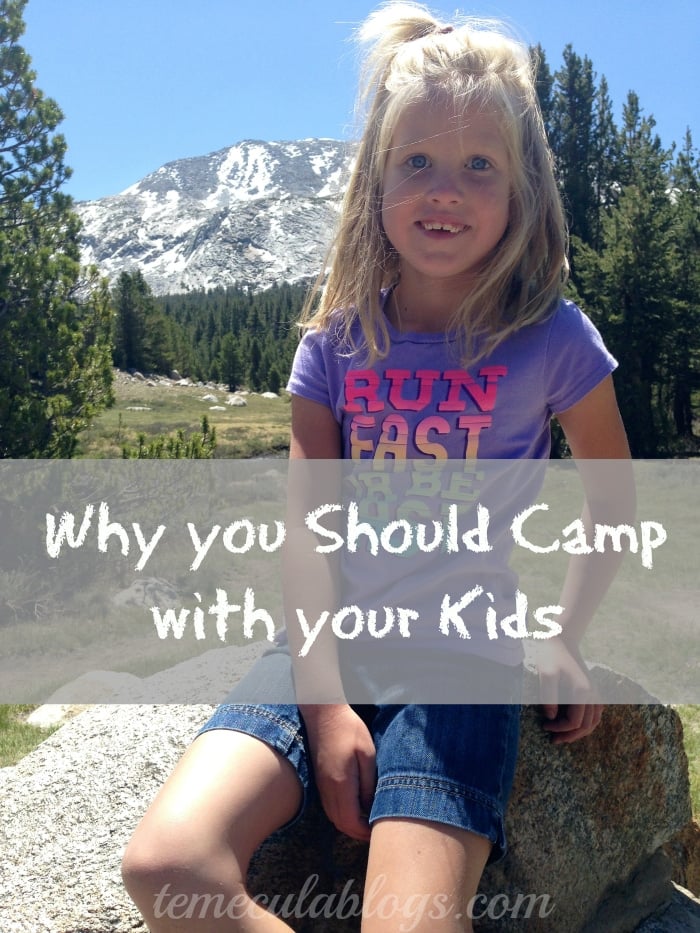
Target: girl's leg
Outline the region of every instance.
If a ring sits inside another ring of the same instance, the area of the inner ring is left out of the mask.
[[[260,842],[295,816],[302,801],[302,784],[291,763],[263,741],[248,734],[222,729],[203,733],[193,742],[145,815],[128,846],[121,867],[126,888],[144,916],[151,933],[194,933],[220,931],[277,933],[291,928],[255,904],[246,893],[245,884],[249,861]]]
[[[504,814],[515,766],[520,710],[514,705],[453,706],[432,704],[379,707],[371,727],[377,750],[377,784],[370,817],[372,831],[363,912],[363,933],[471,933],[470,909],[489,856],[500,857],[505,849]]]
[[[362,933],[472,933],[472,924],[469,915],[469,903],[476,894],[481,876],[491,850],[491,842],[484,837],[456,827],[415,819],[386,818],[379,820],[373,825],[364,899]]]

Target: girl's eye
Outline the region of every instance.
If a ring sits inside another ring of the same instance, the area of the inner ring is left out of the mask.
[[[413,170],[421,170],[427,167],[429,163],[428,158],[424,155],[419,154],[408,157],[406,164]]]
[[[489,160],[484,157],[473,157],[468,164],[470,168],[477,171],[485,171],[491,167]]]

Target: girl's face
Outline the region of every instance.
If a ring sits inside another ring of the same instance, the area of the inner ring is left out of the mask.
[[[444,280],[455,286],[469,288],[472,274],[500,241],[508,225],[511,181],[508,153],[495,114],[472,107],[459,114],[451,103],[421,101],[407,107],[396,124],[385,166],[383,179],[382,218],[385,234],[401,258],[401,284],[426,284],[426,280]]]

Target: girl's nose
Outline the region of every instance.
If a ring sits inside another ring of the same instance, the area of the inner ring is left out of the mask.
[[[454,174],[449,172],[442,172],[434,176],[428,191],[428,195],[431,200],[436,203],[455,203],[461,201],[463,196],[462,188],[458,180]]]

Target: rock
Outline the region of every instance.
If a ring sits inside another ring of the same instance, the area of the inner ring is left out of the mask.
[[[682,742],[682,727],[675,711],[663,706],[608,706],[600,727],[584,741],[559,748],[551,746],[540,725],[538,711],[530,706],[523,711],[524,740],[508,817],[511,850],[504,861],[487,872],[485,882],[491,890],[503,892],[551,893],[556,907],[552,920],[528,927],[538,931],[582,930],[615,933],[631,930],[665,900],[669,889],[664,882],[665,860],[656,851],[690,820],[690,809],[687,762]],[[517,929],[517,925],[500,922],[498,930]],[[605,924],[595,925],[598,911],[605,913]]]
[[[88,704],[71,704],[51,703],[39,706],[29,714],[26,719],[27,724],[40,728],[53,728],[61,725],[77,714],[89,708]]]
[[[121,885],[120,864],[123,851],[138,819],[212,708],[196,706],[99,706],[89,709],[68,722],[15,767],[2,769],[2,821],[0,825],[0,904],[2,908],[2,933],[130,933],[139,926],[139,915]]]
[[[506,823],[510,849],[504,861],[485,870],[475,916],[480,915],[479,932],[523,930],[523,911],[530,910],[526,930],[547,933],[628,933],[675,897],[670,880],[672,864],[660,847],[689,821],[690,812],[687,767],[678,715],[666,706],[609,706],[599,729],[584,741],[559,748],[550,744],[535,707],[523,709],[521,753]],[[258,854],[251,871],[251,887],[256,893],[269,896],[271,891],[298,892],[314,871],[320,875],[314,893],[341,894],[350,879],[362,879],[366,862],[366,846],[337,836],[318,808],[290,832],[272,838]],[[339,927],[336,919],[323,926],[302,917],[297,933],[330,933],[359,930],[358,922]],[[316,840],[324,850],[319,862],[298,855],[310,851]],[[695,912],[700,931],[700,905],[687,906]],[[353,891],[362,890],[362,881],[355,881]]]
[[[673,864],[674,877],[680,884],[693,891],[700,893],[700,824],[695,821],[689,821],[664,847],[664,851]]]
[[[279,398],[279,396],[276,392],[266,391],[261,393],[261,397],[267,399],[275,399]]]
[[[226,402],[227,405],[235,407],[243,407],[247,406],[247,402],[241,395],[235,395],[228,398]]]
[[[73,702],[78,699],[84,704],[140,703],[146,700],[143,690],[143,680],[131,673],[100,670],[83,673],[69,684],[59,688],[52,694],[45,705],[78,705]]]
[[[144,677],[138,677],[130,673],[109,671],[91,671],[60,687],[48,699],[47,704],[62,704],[66,703],[117,704],[181,703],[185,701],[195,705],[220,702],[226,697],[233,683],[237,682],[252,666],[267,646],[267,642],[251,642],[243,645],[210,650],[181,662],[167,670]]]
[[[507,824],[511,849],[503,862],[487,869],[481,886],[479,933],[508,930],[566,933],[672,933],[700,928],[700,903],[669,881],[676,859],[685,864],[684,847],[693,847],[693,836],[684,830],[689,820],[688,777],[679,719],[673,709],[656,705],[609,706],[599,729],[583,742],[557,747],[549,743],[536,708],[524,707],[521,752]],[[121,886],[119,868],[123,849],[144,810],[213,706],[152,705],[94,706],[72,719],[16,766],[1,770],[3,816],[0,832],[0,903],[3,907],[2,933],[125,933],[139,927],[139,916]],[[338,834],[317,807],[291,830],[271,838],[257,854],[249,876],[253,890],[298,908],[297,933],[342,933],[360,929],[356,917],[366,862],[366,847]],[[327,919],[308,916],[319,893],[338,914]],[[201,668],[179,666],[178,676],[198,677],[213,666],[205,657]],[[660,848],[668,842],[673,858]]]
[[[700,932],[700,901],[689,891],[679,886],[674,883],[670,899],[649,918],[638,927],[635,933],[694,933]]]
[[[136,579],[131,585],[113,596],[112,600],[116,605],[125,606],[130,605],[139,606],[146,606],[168,604],[177,600],[178,594],[174,586],[167,581],[153,577]]]

